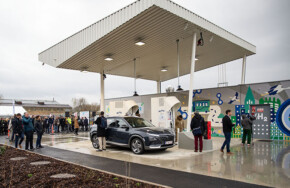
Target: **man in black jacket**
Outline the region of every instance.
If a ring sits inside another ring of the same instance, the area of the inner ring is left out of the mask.
[[[81,119],[79,121],[80,131],[84,131],[84,120],[82,116]]]
[[[100,114],[100,115],[95,122],[96,125],[97,123],[97,135],[99,143],[99,147],[98,151],[106,150],[106,132],[107,120],[104,116],[104,112],[102,111]]]
[[[12,123],[13,131],[16,137],[15,138],[15,148],[18,148],[18,143],[19,145],[19,147],[22,148],[21,144],[24,139],[23,130],[23,126],[22,122],[21,115],[19,112],[14,119],[13,118]],[[19,140],[20,137],[20,142]]]
[[[89,125],[87,117],[85,117],[84,121],[85,131],[88,131],[88,123]]]
[[[44,130],[42,122],[40,120],[40,116],[36,116],[35,121],[36,119],[34,128],[37,134],[36,147],[36,149],[43,148],[41,145],[41,141]]]
[[[231,114],[231,110],[226,110],[226,114],[223,118],[222,120],[223,126],[223,131],[225,136],[225,140],[222,146],[220,151],[223,152],[224,152],[224,149],[226,145],[227,150],[227,154],[232,154],[234,153],[230,152],[230,146],[231,136],[232,128],[234,125],[232,122],[230,117],[232,113]]]
[[[52,131],[54,120],[53,116],[50,116],[48,119],[49,129],[49,133],[50,133],[54,132]]]

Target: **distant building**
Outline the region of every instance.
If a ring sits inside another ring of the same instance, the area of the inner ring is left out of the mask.
[[[61,104],[56,101],[52,100],[53,101],[45,100],[24,100],[16,99],[18,100],[8,99],[0,99],[0,116],[9,116],[13,115],[13,102],[14,104],[14,112],[17,113],[22,113],[27,112],[32,115],[51,115],[49,114],[58,115],[65,115],[65,112],[70,112],[72,108],[70,105],[66,104]]]

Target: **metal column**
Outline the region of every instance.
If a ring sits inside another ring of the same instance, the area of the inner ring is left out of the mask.
[[[241,84],[245,84],[246,69],[246,55],[244,55],[243,59],[242,68],[241,83]]]
[[[157,93],[161,93],[161,82],[159,81],[157,81]]]
[[[136,78],[137,80],[136,75],[136,58],[133,59],[134,63],[134,95],[132,96],[140,96],[137,94],[136,87]]]
[[[190,78],[190,84],[188,102],[188,109],[187,114],[188,112],[187,127],[187,132],[190,132],[191,115],[192,113],[192,104],[193,88],[194,79],[195,65],[196,49],[196,42],[197,44],[196,37],[196,33],[193,34],[192,53],[191,56],[191,61]]]
[[[100,84],[101,88],[100,86],[101,95],[100,106],[100,111],[105,111],[105,107],[104,94],[104,77],[102,71],[100,74]]]

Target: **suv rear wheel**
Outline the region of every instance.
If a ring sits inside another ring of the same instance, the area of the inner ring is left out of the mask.
[[[142,154],[144,151],[144,146],[142,141],[140,141],[142,140],[138,138],[134,138],[131,142],[131,150],[132,150],[134,154]]]
[[[92,136],[92,144],[95,149],[99,149],[99,143],[97,135],[96,134]]]

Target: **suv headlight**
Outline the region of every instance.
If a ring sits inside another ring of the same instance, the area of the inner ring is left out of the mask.
[[[159,136],[160,135],[154,134],[149,134],[148,132],[149,140],[150,141],[157,141]]]
[[[148,133],[149,136],[152,137],[159,137],[161,135]]]

